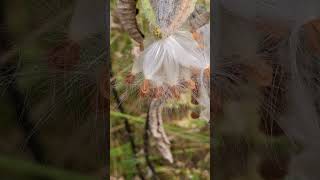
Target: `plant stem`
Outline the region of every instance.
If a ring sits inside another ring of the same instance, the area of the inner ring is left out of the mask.
[[[132,132],[131,126],[128,119],[127,118],[123,118],[125,127],[127,134],[128,139],[130,143],[133,154],[133,157],[136,161],[137,159],[137,150],[136,145],[134,141],[133,130]],[[124,107],[122,106],[121,101],[119,97],[118,93],[115,87],[111,84],[112,92],[118,108],[119,112],[124,113],[125,113]],[[145,179],[139,163],[136,163],[135,162],[138,175],[139,176],[141,180],[143,180]],[[110,79],[114,77],[113,74],[112,68],[112,64],[110,61]],[[115,80],[114,81],[115,83]]]

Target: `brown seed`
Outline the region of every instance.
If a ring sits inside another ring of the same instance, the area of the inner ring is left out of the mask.
[[[197,112],[193,111],[191,113],[191,117],[194,119],[198,119],[200,116],[201,115]]]
[[[164,94],[164,92],[163,87],[157,87],[155,91],[155,98],[159,98],[163,96]]]
[[[203,41],[204,43],[203,37],[200,33],[196,32],[193,32],[192,35],[193,39],[198,43],[198,48],[203,49],[204,49],[204,45]]]
[[[207,66],[204,71],[204,74],[207,79],[211,78],[210,77],[210,66]]]
[[[149,88],[150,84],[149,86],[149,80],[146,79],[146,81],[145,79],[141,87],[140,88],[140,93],[142,96],[146,96],[150,91],[150,86]]]
[[[148,96],[152,98],[156,98],[155,99],[159,98],[159,94],[158,96],[157,91],[158,91],[157,88],[150,88],[150,93],[148,93]]]
[[[201,69],[196,68],[192,68],[191,71],[192,77],[195,78],[199,77],[201,71],[199,70]]]
[[[193,80],[189,79],[188,81],[187,79],[187,87],[192,90],[196,89],[196,84]]]
[[[178,88],[179,87],[173,86],[169,89],[171,89],[171,93],[173,98],[179,99],[180,97],[180,92]]]
[[[198,47],[200,49],[204,49],[204,45],[203,44],[199,44]]]
[[[201,34],[197,32],[193,32],[192,35],[193,39],[197,41],[199,41],[201,38]]]
[[[199,104],[196,97],[194,96],[192,96],[191,99],[191,103],[195,105],[198,105]]]

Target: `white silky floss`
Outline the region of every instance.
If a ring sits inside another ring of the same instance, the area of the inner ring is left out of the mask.
[[[138,59],[134,62],[131,74],[134,75],[142,73],[145,79],[149,82],[152,87],[162,87],[165,91],[170,89],[170,87],[175,86],[179,88],[185,88],[182,82],[191,80],[194,72],[200,72],[199,76],[197,79],[199,85],[199,93],[198,102],[204,108],[200,115],[203,119],[210,120],[210,107],[209,80],[205,80],[204,71],[210,67],[210,24],[201,27],[197,31],[202,37],[201,42],[197,42],[189,31],[180,30],[182,25],[188,18],[195,6],[195,0],[151,0],[151,5],[154,10],[156,19],[156,26],[161,34],[161,38],[154,41],[144,50]]]
[[[202,35],[203,39],[204,52],[203,50],[203,52],[205,56],[205,63],[208,65],[210,65],[210,23],[207,24],[201,27],[197,30],[198,33]]]
[[[136,61],[133,66],[132,71],[132,75],[142,72],[145,79],[150,81],[152,86],[161,86],[165,85],[170,86],[178,85],[179,87],[181,81],[191,79],[191,70],[196,69],[200,70],[206,67],[205,59],[196,41],[192,38],[192,34],[189,32],[180,30],[180,28],[187,19],[193,10],[195,5],[195,0],[151,0],[151,5],[155,13],[156,25],[162,37],[150,44]]]
[[[191,33],[184,31],[178,31],[164,39],[159,40],[153,43],[144,51],[142,55],[138,61],[140,67],[135,66],[134,71],[137,72],[142,71],[144,75],[145,79],[151,80],[151,82],[155,84],[160,86],[164,83],[170,85],[175,85],[182,79],[187,79],[191,78],[191,69],[204,69],[206,66],[205,59],[202,54],[200,50],[196,41],[192,39]],[[190,77],[183,77],[188,75],[190,71]]]

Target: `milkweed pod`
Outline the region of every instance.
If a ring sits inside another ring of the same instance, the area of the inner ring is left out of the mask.
[[[118,2],[116,12],[123,28],[124,28],[127,33],[128,31],[129,36],[141,45],[143,45],[144,36],[140,30],[137,23],[136,16],[136,0],[118,0]]]
[[[194,32],[198,29],[206,24],[208,24],[210,17],[210,12],[206,11],[206,9],[205,7],[198,4],[195,7],[194,11],[192,13],[189,18],[189,22],[191,29],[192,32]]]
[[[191,38],[191,33],[183,31],[179,31],[164,39],[159,40],[150,45],[143,53],[139,59],[136,65],[137,72],[142,69],[145,79],[150,79],[153,83],[158,81],[172,85],[176,85],[181,79],[185,73],[184,71],[189,71],[193,68],[202,69],[206,66],[201,51],[197,47],[197,43]]]
[[[156,21],[157,25],[160,27],[161,31],[165,33],[166,34],[170,34],[176,32],[187,19],[194,9],[196,2],[196,0],[149,0],[151,1],[151,5],[155,13]]]

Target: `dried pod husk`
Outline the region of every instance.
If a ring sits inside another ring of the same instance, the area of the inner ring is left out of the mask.
[[[117,8],[115,13],[117,14],[121,24],[125,31],[128,32],[129,36],[134,40],[141,45],[143,45],[144,36],[140,29],[139,30],[138,24],[136,18],[137,9],[136,8],[136,0],[118,0]]]
[[[156,23],[160,28],[161,32],[168,35],[173,33],[177,31],[188,18],[195,8],[196,0],[161,0],[163,1],[155,0],[150,0],[155,13],[156,19]]]
[[[148,115],[149,119],[148,120],[149,126],[149,130],[152,136],[155,140],[157,145],[157,148],[163,157],[171,163],[173,163],[173,157],[170,148],[170,144],[171,146],[169,139],[166,134],[163,125],[162,112],[164,103],[165,102],[160,99],[153,99],[151,102]]]
[[[191,31],[194,32],[198,29],[206,24],[208,24],[210,19],[210,12],[206,11],[206,8],[203,6],[197,4],[195,7],[194,11],[193,11],[188,20],[191,28]]]

